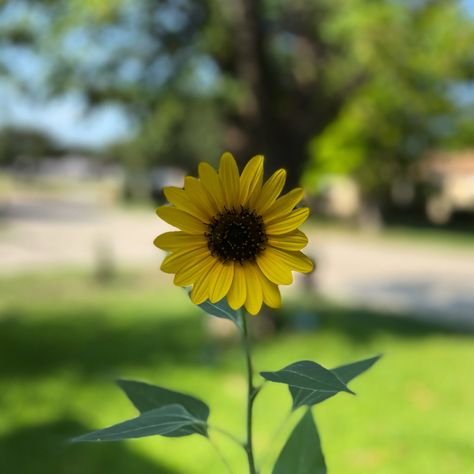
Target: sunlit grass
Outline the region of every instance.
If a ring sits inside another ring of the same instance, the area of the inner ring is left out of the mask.
[[[44,474],[105,473],[163,474],[224,473],[225,469],[206,440],[196,436],[179,439],[154,438],[117,444],[71,445],[65,442],[69,437],[131,417],[136,413],[113,382],[118,377],[135,378],[195,394],[211,404],[211,424],[226,426],[238,436],[243,437],[244,378],[243,363],[237,340],[231,334],[217,338],[210,335],[206,324],[210,320],[193,307],[182,290],[156,285],[153,276],[130,273],[102,286],[85,275],[64,273],[41,277],[33,275],[0,280],[0,473]],[[331,474],[402,474],[470,472],[474,470],[474,411],[471,404],[474,385],[469,373],[474,362],[474,337],[423,325],[404,319],[339,307],[308,297],[287,304],[272,322],[255,328],[260,335],[255,352],[257,369],[277,369],[294,360],[313,359],[328,367],[383,352],[385,356],[373,369],[351,384],[358,396],[338,395],[315,409]],[[256,402],[256,443],[259,460],[264,455],[273,432],[289,410],[290,398],[284,386],[266,386]],[[236,467],[235,473],[245,473],[245,457],[223,437],[215,434],[215,440]],[[288,426],[276,440],[281,447]],[[290,421],[290,427],[297,419],[297,414]]]

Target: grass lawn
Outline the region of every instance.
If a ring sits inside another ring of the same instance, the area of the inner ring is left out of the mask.
[[[230,336],[218,339],[211,336],[206,323],[210,320],[193,307],[181,290],[158,285],[153,275],[128,274],[102,287],[82,274],[63,274],[1,278],[0,285],[0,472],[7,474],[157,474],[225,473],[225,469],[209,442],[198,435],[180,439],[156,438],[119,443],[70,445],[67,438],[135,416],[135,412],[113,381],[119,377],[138,379],[194,394],[211,404],[211,424],[223,426],[243,438],[244,365],[237,341]],[[329,367],[384,352],[384,359],[351,384],[358,397],[340,394],[314,409],[322,437],[330,474],[449,474],[474,472],[474,381],[471,375],[474,362],[474,337],[416,323],[407,319],[342,307],[307,297],[288,302],[277,315],[273,335],[262,329],[267,324],[260,324],[254,360],[258,370],[274,370],[296,360],[313,359]],[[272,435],[288,412],[291,400],[283,385],[267,385],[256,401],[256,437],[257,459],[265,458]],[[245,474],[245,456],[225,438],[211,431],[215,443],[236,467],[235,474]],[[285,435],[298,418],[296,413],[277,438],[277,450],[283,444]],[[268,462],[261,474],[269,474]],[[270,462],[276,454],[275,450],[269,453]]]

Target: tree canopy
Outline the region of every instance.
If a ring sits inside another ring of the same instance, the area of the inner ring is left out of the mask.
[[[303,172],[307,183],[315,186],[320,173],[353,173],[369,192],[382,192],[393,177],[407,174],[411,163],[429,150],[441,146],[472,146],[473,112],[465,105],[473,93],[474,51],[474,23],[457,0],[392,1],[350,0],[234,0],[45,0],[41,2],[25,0],[18,2],[7,1],[0,16],[0,67],[27,93],[51,98],[71,91],[80,92],[90,107],[117,102],[130,117],[135,134],[113,148],[128,166],[143,168],[159,163],[177,163],[191,168],[199,160],[213,161],[226,148],[243,160],[257,153],[266,153],[273,166],[287,167],[291,185],[301,180]],[[29,55],[41,64],[37,78],[25,77],[5,58],[8,51]]]

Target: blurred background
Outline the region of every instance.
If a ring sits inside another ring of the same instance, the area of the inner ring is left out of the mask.
[[[236,335],[227,324],[217,324],[201,314],[158,268],[164,255],[151,245],[155,236],[168,228],[154,214],[154,207],[163,201],[162,186],[181,185],[185,174],[195,174],[199,160],[215,163],[224,149],[233,152],[242,166],[254,154],[265,153],[267,174],[282,166],[288,170],[288,187],[303,184],[313,216],[305,229],[310,238],[308,253],[317,260],[317,271],[286,290],[282,310],[253,319],[256,366],[273,371],[297,359],[313,359],[329,367],[384,352],[382,361],[352,385],[359,397],[339,395],[315,409],[330,473],[402,474],[474,472],[474,421],[472,368],[474,361],[474,1],[470,0],[149,0],[5,0],[0,3],[0,467],[2,474],[149,473],[175,474],[222,473],[226,469],[204,438],[157,438],[117,444],[68,445],[67,438],[135,415],[133,410],[113,382],[118,376],[139,379],[197,395],[211,404],[211,421],[243,436],[244,368]],[[290,395],[280,386],[265,388],[256,404],[257,458],[268,460],[261,472],[267,474],[292,424],[277,436],[275,448],[266,454],[274,431],[290,406]],[[237,468],[236,472],[245,472],[245,457],[216,433],[214,442]]]

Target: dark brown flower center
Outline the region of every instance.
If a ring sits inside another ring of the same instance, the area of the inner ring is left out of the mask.
[[[267,239],[265,228],[262,217],[254,212],[242,207],[240,210],[233,209],[225,210],[213,217],[211,221],[208,225],[208,230],[205,234],[208,240],[208,246],[212,255],[224,262],[230,261],[234,261],[242,263],[246,261],[254,261],[257,256],[264,250]]]

